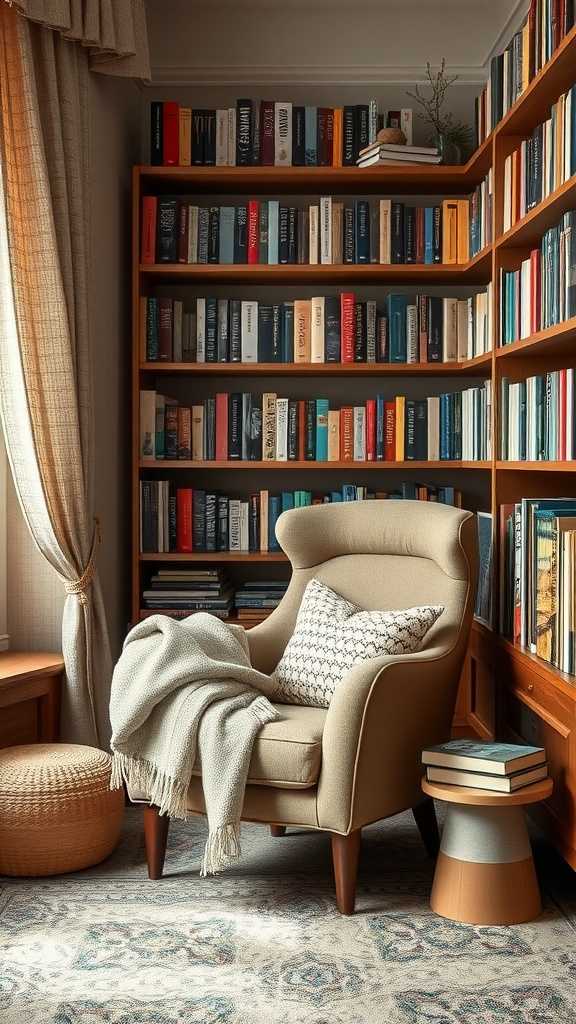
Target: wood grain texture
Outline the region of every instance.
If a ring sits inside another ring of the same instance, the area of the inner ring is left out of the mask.
[[[431,782],[423,777],[422,784],[422,789],[429,797],[450,803],[464,804],[472,806],[517,806],[530,804],[545,799],[551,795],[553,788],[553,781],[549,778],[525,787],[512,793],[503,793],[435,782]]]
[[[541,912],[540,894],[532,857],[511,863],[501,864],[476,863],[458,860],[440,852],[437,861],[430,902],[431,909],[441,916],[460,922],[478,925],[510,925],[532,920]]]
[[[338,908],[342,914],[347,915],[353,914],[355,905],[356,885],[361,842],[361,830],[357,829],[347,835],[332,833],[332,854],[336,893],[336,900]]]

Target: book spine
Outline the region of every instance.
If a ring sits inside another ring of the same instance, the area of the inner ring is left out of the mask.
[[[154,166],[158,166],[163,164],[163,102],[152,102],[150,105],[150,163]]]
[[[354,293],[341,293],[340,299],[341,305],[341,362],[346,363],[350,363],[354,362],[355,333],[355,298]]]
[[[292,112],[292,166],[304,166],[306,161],[305,158],[305,108],[302,106],[294,106]]]
[[[247,258],[248,264],[259,264],[259,202],[255,200],[249,200],[247,215],[248,219],[247,230]]]
[[[178,165],[179,159],[179,107],[178,103],[169,101],[163,103],[163,126],[162,130],[163,150],[163,164],[167,166],[172,165]]]
[[[261,106],[261,144],[260,148],[261,162],[263,166],[274,166],[274,160],[275,119],[274,101],[262,101]]]
[[[276,166],[291,166],[292,158],[292,104],[277,102],[275,105],[275,157],[274,162]]]
[[[251,165],[252,143],[252,101],[249,99],[238,99],[236,106],[236,166],[247,166]]]
[[[191,553],[193,550],[193,536],[192,532],[193,512],[193,493],[191,488],[178,488],[176,492],[176,511],[177,533],[176,543],[177,551],[183,553]]]
[[[370,262],[370,209],[368,201],[364,200],[355,200],[354,204],[355,216],[355,255],[356,263],[361,264]]]

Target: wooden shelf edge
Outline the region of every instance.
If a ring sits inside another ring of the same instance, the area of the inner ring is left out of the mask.
[[[242,563],[246,562],[253,563],[287,563],[288,559],[284,552],[256,552],[234,551],[221,551],[219,552],[180,552],[158,553],[143,553],[139,554],[139,560],[145,563],[168,562],[189,562]]]
[[[576,472],[576,460],[566,461],[515,461],[497,460],[495,465],[496,471],[546,472],[551,472],[572,473]]]
[[[492,353],[488,352],[460,362],[404,363],[253,363],[228,362],[208,363],[154,361],[140,363],[140,370],[144,372],[167,374],[189,374],[197,376],[255,376],[259,375],[282,376],[339,376],[354,375],[365,376],[388,375],[393,376],[416,375],[446,375],[469,374],[478,368],[490,368]]]
[[[456,469],[475,470],[489,470],[492,466],[491,461],[420,461],[412,460],[400,462],[384,461],[340,461],[336,462],[302,461],[251,461],[239,460],[215,461],[163,460],[140,460],[140,469],[174,469],[217,470],[222,469],[237,470],[343,470],[353,471],[397,469],[404,470]]]
[[[520,247],[533,244],[535,236],[539,237],[563,215],[576,200],[576,174],[563,183],[522,218],[496,239],[495,245],[496,249]]]
[[[535,333],[526,338],[517,340],[506,345],[499,346],[495,353],[496,359],[508,358],[526,353],[530,355],[544,354],[560,342],[570,339],[572,335],[576,334],[576,316]]]
[[[502,635],[494,633],[497,646],[508,655],[524,666],[528,668],[551,683],[563,692],[571,697],[576,701],[576,677],[564,672],[540,658],[527,649],[520,646]]]

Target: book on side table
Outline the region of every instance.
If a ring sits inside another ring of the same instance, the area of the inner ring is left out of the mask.
[[[545,748],[502,743],[485,743],[464,739],[459,739],[434,746],[422,751],[422,762],[426,767],[428,781],[503,792],[512,792],[546,778],[548,773]]]

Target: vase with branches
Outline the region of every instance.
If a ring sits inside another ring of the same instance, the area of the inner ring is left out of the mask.
[[[406,93],[421,107],[415,113],[428,127],[430,134],[429,144],[437,146],[444,163],[460,163],[467,157],[472,147],[472,131],[469,126],[454,118],[453,113],[445,109],[445,105],[448,91],[457,79],[457,75],[448,75],[446,69],[446,61],[443,57],[438,71],[433,72],[430,62],[427,62],[427,82],[425,88],[431,91],[428,96],[423,93],[421,87],[417,84],[414,92]]]

